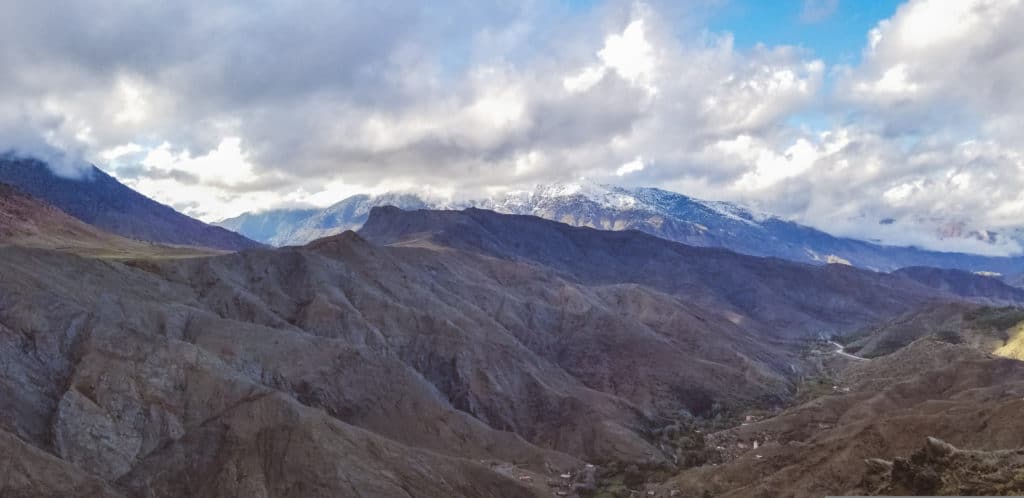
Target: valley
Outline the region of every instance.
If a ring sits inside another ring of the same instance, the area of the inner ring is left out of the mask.
[[[0,498],[822,498],[830,496],[1024,496],[1024,37],[1024,0],[684,0],[409,1],[77,0],[70,2],[0,1]]]
[[[109,259],[52,247],[0,246],[0,339],[5,375],[0,384],[0,425],[12,475],[2,489],[10,495],[61,494],[85,485],[106,496],[250,495],[297,496],[625,496],[641,491],[649,496],[716,495],[837,492],[858,488],[865,460],[903,458],[931,436],[971,450],[999,450],[1024,442],[1005,438],[1010,428],[992,418],[1011,409],[1021,371],[1014,360],[988,359],[994,344],[979,340],[952,344],[948,336],[921,327],[881,357],[860,345],[894,334],[888,330],[930,309],[965,316],[973,324],[1011,327],[1022,293],[992,278],[954,271],[876,273],[843,265],[816,266],[679,244],[634,231],[603,231],[484,210],[418,211],[373,207],[363,227],[301,246],[174,258],[146,255]],[[937,409],[978,409],[993,425],[969,428],[991,436],[966,438],[966,429],[949,422],[898,422],[904,414]],[[832,482],[794,480],[786,475],[822,465],[850,468]],[[818,454],[846,455],[832,464],[814,460]],[[891,431],[903,431],[902,439],[880,446]],[[933,384],[937,378],[958,379],[949,388]],[[845,350],[819,336],[847,342]],[[856,449],[836,454],[836,444]]]

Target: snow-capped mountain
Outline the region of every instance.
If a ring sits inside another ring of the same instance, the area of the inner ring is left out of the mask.
[[[626,188],[588,183],[540,185],[532,191],[512,192],[492,198],[457,202],[438,199],[426,199],[418,195],[393,193],[374,196],[362,195],[353,196],[323,210],[308,213],[292,211],[286,216],[278,211],[249,214],[223,221],[220,225],[274,246],[303,244],[317,238],[360,227],[373,206],[392,205],[404,209],[459,209],[474,207],[509,214],[532,215],[572,225],[607,230],[638,230],[663,238],[696,246],[717,247],[752,255],[778,258],[815,264],[838,263],[885,271],[911,266],[932,266],[1011,275],[1024,274],[1024,258],[1006,258],[928,251],[910,247],[891,247],[849,238],[836,237],[822,231],[727,202],[707,201],[656,188]],[[278,227],[269,237],[266,226]]]
[[[405,193],[387,193],[374,196],[360,194],[349,197],[324,209],[307,209],[273,210],[256,213],[245,213],[237,217],[224,220],[215,224],[242,234],[249,233],[255,239],[274,246],[301,245],[319,238],[336,234],[348,230],[358,230],[366,220],[371,208],[378,206],[390,205],[407,210],[435,208],[436,203],[430,205],[417,195]]]

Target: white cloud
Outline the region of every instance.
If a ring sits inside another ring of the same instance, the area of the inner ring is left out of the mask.
[[[605,66],[613,70],[623,78],[634,84],[640,85],[653,92],[657,90],[650,85],[655,67],[655,59],[652,46],[645,37],[644,19],[637,19],[630,22],[621,35],[613,34],[606,39],[604,48],[597,53]]]
[[[575,75],[566,76],[563,80],[563,85],[565,89],[574,92],[584,91],[589,89],[599,82],[603,78],[606,73],[606,68],[602,66],[591,66],[584,69]]]
[[[75,170],[81,156],[111,168],[120,179],[161,201],[208,220],[279,205],[326,204],[357,191],[416,188],[448,195],[471,196],[577,178],[665,187],[704,197],[742,201],[841,234],[951,247],[956,243],[933,236],[937,228],[953,222],[972,228],[1013,228],[1024,218],[1023,101],[1017,98],[1024,69],[1024,46],[1016,32],[1024,17],[1021,0],[910,1],[866,34],[862,61],[852,66],[828,67],[805,48],[782,46],[735,47],[730,33],[702,31],[698,19],[673,17],[700,10],[637,2],[612,0],[575,19],[553,16],[547,3],[463,2],[442,8],[418,2],[322,4],[251,4],[227,0],[150,5],[84,0],[55,13],[41,3],[0,3],[0,17],[22,20],[1,33],[0,146],[44,153]],[[805,1],[805,23],[835,14],[838,1]],[[807,113],[819,120],[814,132],[800,125]]]
[[[707,144],[744,134],[760,137],[815,98],[824,68],[789,48],[761,48],[748,55],[735,51],[728,35],[705,38],[696,33],[680,36],[654,6],[639,3],[595,9],[594,18],[541,30],[548,12],[543,5],[520,7],[470,4],[448,12],[465,21],[451,24],[432,9],[411,4],[376,9],[273,6],[254,11],[235,2],[183,3],[176,9],[112,9],[86,1],[57,18],[25,4],[5,4],[0,15],[31,20],[46,29],[6,32],[0,39],[9,48],[5,67],[18,67],[18,84],[0,89],[0,121],[4,120],[4,105],[28,102],[55,119],[40,127],[56,145],[76,145],[86,157],[104,164],[131,186],[204,219],[222,218],[252,204],[292,203],[297,192],[311,197],[348,188],[322,189],[322,185],[356,185],[373,189],[409,185],[468,192],[486,192],[584,176],[611,179],[625,165],[621,178],[648,183],[690,174],[727,182],[730,175],[705,164],[690,172],[684,168]],[[272,42],[284,33],[296,42],[285,50]],[[633,167],[654,162],[666,165],[655,171]],[[103,24],[88,24],[97,15],[106,16]],[[188,17],[201,6],[208,16]],[[469,51],[436,56],[468,45]]]
[[[734,140],[721,142],[715,146],[727,155],[745,163],[754,165],[754,169],[741,176],[736,183],[736,187],[742,190],[754,190],[768,188],[782,180],[804,174],[820,156],[819,148],[802,137],[782,153],[778,153],[771,147],[760,141],[755,142],[749,135],[741,135]]]
[[[887,69],[877,81],[867,81],[859,82],[856,87],[858,92],[864,94],[869,94],[875,97],[886,96],[908,96],[918,91],[919,85],[908,80],[907,65],[904,63],[900,63]]]
[[[642,157],[638,156],[633,160],[628,162],[619,167],[615,172],[616,176],[620,177],[636,172],[644,170],[645,164]]]
[[[987,121],[1008,115],[1020,116],[1024,108],[1012,95],[1023,74],[1024,48],[1017,31],[1024,18],[1024,3],[1020,0],[965,0],[952,2],[939,0],[911,0],[900,7],[892,18],[884,21],[871,31],[863,62],[855,68],[848,68],[849,74],[840,84],[840,94],[850,102],[884,115],[885,119],[902,128],[919,127],[923,120],[942,125],[961,123],[967,120]]]
[[[144,149],[141,145],[134,143],[130,143],[126,144],[118,145],[100,152],[99,156],[108,162],[114,161],[125,156],[133,155],[144,151]]]
[[[612,33],[605,38],[604,45],[596,54],[600,63],[583,68],[579,73],[563,77],[563,86],[568,90],[573,92],[586,91],[595,85],[611,71],[634,85],[644,88],[650,93],[656,93],[657,88],[653,86],[654,73],[657,63],[652,46],[645,35],[645,22],[643,18],[632,20],[621,33]]]
[[[961,1],[911,0],[870,32],[861,65],[840,69],[834,105],[856,114],[863,133],[875,134],[870,147],[887,149],[884,172],[876,177],[883,202],[861,210],[909,220],[907,224],[893,224],[901,229],[940,233],[949,225],[966,226],[962,231],[979,233],[989,229],[1012,229],[1020,226],[1024,213],[1018,199],[1024,185],[1020,143],[1024,136],[1024,105],[1015,97],[1024,73],[1024,45],[1017,32],[1024,17],[1024,3],[1019,0],[965,0]],[[933,238],[925,243],[950,249],[952,242]]]

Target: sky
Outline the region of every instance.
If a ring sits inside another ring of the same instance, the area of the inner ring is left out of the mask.
[[[1024,0],[788,0],[676,0],[375,1],[181,0],[174,2],[80,0],[54,10],[44,2],[0,2],[0,150],[41,157],[69,177],[91,162],[145,194],[205,221],[279,207],[326,206],[351,194],[406,190],[453,198],[476,198],[553,182],[582,181],[660,187],[700,198],[738,202],[840,235],[947,250],[1008,254],[1022,249],[1008,234],[1024,235],[1024,103],[1024,40],[1015,33],[1024,18]]]

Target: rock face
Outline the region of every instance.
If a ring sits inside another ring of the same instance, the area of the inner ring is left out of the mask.
[[[21,492],[33,497],[52,488],[59,494],[63,482],[40,477],[52,460],[61,463],[68,481],[89,481],[99,488],[155,496],[530,496],[535,492],[479,463],[479,458],[494,458],[536,468],[572,468],[578,461],[571,456],[539,448],[510,433],[497,431],[459,410],[422,377],[384,350],[356,346],[271,319],[271,312],[224,290],[210,289],[214,296],[238,303],[235,312],[250,316],[255,322],[224,318],[202,305],[203,294],[140,269],[46,251],[6,248],[0,261],[0,347],[5,375],[0,380],[0,434],[49,457],[39,462],[34,453],[14,453],[27,483],[0,483],[2,495]]]
[[[959,299],[953,294],[900,277],[839,266],[812,266],[685,246],[635,232],[608,232],[572,227],[533,217],[499,215],[488,211],[434,212],[373,209],[361,234],[348,232],[299,247],[253,250],[207,258],[106,261],[41,249],[2,247],[0,253],[0,437],[11,479],[0,481],[0,495],[59,495],[80,487],[97,496],[550,496],[549,481],[562,485],[588,462],[640,469],[672,469],[687,448],[665,445],[682,414],[704,417],[787,404],[800,377],[814,368],[802,355],[805,337],[856,330],[927,302]],[[963,370],[979,380],[986,371],[1012,382],[1014,369],[974,368]],[[947,373],[937,377],[953,392],[960,379]],[[889,396],[907,395],[900,386],[890,386]],[[829,413],[851,412],[851,405],[836,406]]]
[[[56,175],[42,162],[32,159],[22,159],[7,155],[0,155],[0,182],[6,183],[26,194],[50,204],[85,223],[114,234],[131,239],[166,244],[202,247],[232,251],[256,247],[260,245],[236,233],[198,221],[150,199],[122,184],[99,169],[92,167],[79,178],[66,178]]]

